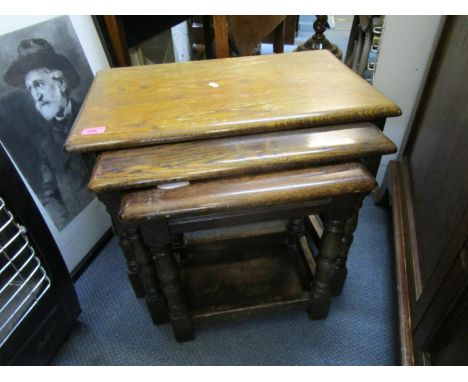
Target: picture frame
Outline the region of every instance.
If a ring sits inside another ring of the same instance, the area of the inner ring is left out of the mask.
[[[31,194],[60,250],[69,271],[73,273],[112,226],[104,205],[87,189],[89,174],[80,156],[63,152],[62,145],[97,71],[110,66],[91,16],[74,16],[0,16],[0,44],[2,48],[0,55],[0,138]]]

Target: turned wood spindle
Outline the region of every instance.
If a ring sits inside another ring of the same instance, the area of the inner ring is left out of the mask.
[[[167,323],[169,318],[164,294],[159,284],[156,274],[156,267],[153,258],[143,242],[140,234],[136,228],[129,228],[128,233],[128,238],[131,244],[135,259],[138,265],[139,273],[141,279],[145,290],[145,299],[152,319],[155,324]]]
[[[335,271],[331,282],[332,284],[332,295],[340,295],[344,286],[348,271],[346,264],[347,262],[349,250],[353,241],[353,234],[357,227],[358,221],[359,210],[362,205],[362,200],[356,200],[355,210],[351,218],[348,219],[345,224],[343,237],[342,235],[341,240],[341,248],[335,264]]]
[[[318,15],[313,25],[314,31],[316,33],[303,44],[297,47],[296,51],[317,50],[321,50],[325,49],[328,50],[341,60],[342,56],[342,52],[337,46],[337,45],[330,42],[326,37],[324,33],[326,30],[326,24],[329,16],[323,15]]]
[[[343,254],[343,240],[347,221],[352,218],[354,201],[350,200],[346,200],[332,205],[324,220],[324,232],[319,244],[319,252],[316,261],[317,266],[312,285],[312,305],[309,311],[309,317],[312,319],[321,319],[327,317],[330,306],[332,295],[332,283],[336,267],[336,262],[339,256]]]

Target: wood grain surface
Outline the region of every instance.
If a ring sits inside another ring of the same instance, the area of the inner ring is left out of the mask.
[[[339,164],[306,169],[300,169],[218,180],[202,181],[171,190],[164,190],[156,188],[143,191],[136,191],[127,193],[122,200],[120,215],[121,219],[126,222],[146,218],[171,217],[194,214],[202,214],[222,211],[237,208],[261,207],[270,205],[326,198],[356,193],[367,193],[373,190],[376,185],[375,180],[362,164],[355,163]]]
[[[95,151],[245,134],[370,120],[400,115],[400,108],[326,51],[309,51],[296,53],[197,61],[181,63],[106,69],[97,74],[64,147],[67,152]],[[106,131],[95,134],[89,134],[90,129],[103,126]]]
[[[188,181],[290,168],[294,167],[343,161],[374,155],[390,154],[396,151],[396,147],[380,130],[370,123],[359,123],[348,125],[342,125],[254,135],[152,146],[141,148],[105,152],[98,157],[88,188],[95,192],[153,186],[161,183],[184,180]]]

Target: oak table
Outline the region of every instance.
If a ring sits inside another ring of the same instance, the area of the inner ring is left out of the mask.
[[[307,310],[311,319],[326,318],[331,304],[333,278],[338,257],[347,255],[349,246],[343,244],[354,232],[346,229],[347,222],[358,211],[364,196],[377,187],[374,179],[361,163],[340,163],[331,165],[293,169],[196,182],[175,189],[165,190],[158,187],[130,192],[124,196],[120,213],[121,220],[129,226],[133,226],[141,232],[141,237],[156,262],[156,269],[168,304],[170,319],[176,339],[182,341],[194,339],[194,323],[203,323],[300,308]],[[192,219],[192,226],[197,217],[223,217],[223,226],[227,226],[233,218],[240,215],[246,218],[253,215],[262,221],[274,217],[304,216],[309,213],[321,213],[324,218],[324,231],[316,257],[311,256],[307,259],[314,265],[305,267],[306,256],[301,256],[298,250],[301,233],[294,229],[289,229],[281,241],[276,235],[265,235],[279,247],[260,245],[256,242],[261,236],[256,231],[249,249],[240,250],[236,245],[231,251],[221,248],[222,258],[211,262],[209,251],[195,255],[198,259],[182,258],[178,265],[174,258],[171,234],[182,228],[183,233],[191,230],[183,219]],[[182,268],[183,277],[179,277],[178,267]],[[259,256],[258,251],[267,251]]]
[[[232,58],[190,62],[109,69],[98,72],[64,146],[66,152],[98,152],[116,149],[248,134],[262,132],[270,132],[354,122],[371,121],[382,127],[384,118],[401,115],[400,108],[326,51],[312,51],[276,55]]]
[[[93,172],[90,187],[106,205],[127,260],[130,280],[137,295],[146,297],[154,323],[167,322],[169,315],[167,309],[168,292],[162,291],[152,255],[148,251],[147,234],[141,235],[145,228],[122,222],[119,213],[123,197],[129,193],[175,181],[212,182],[231,177],[254,176],[263,173],[268,176],[299,168],[319,168],[325,164],[360,161],[374,177],[382,155],[395,152],[396,148],[382,133],[386,118],[402,114],[397,106],[326,51],[308,52],[237,58],[103,70],[97,74],[65,145],[66,152],[80,153],[90,158],[90,168]],[[244,224],[259,218],[246,211],[239,213],[236,208],[214,214],[205,214],[178,220],[169,233],[172,247],[183,253],[184,230],[193,225],[207,229],[220,227],[228,220]],[[303,205],[288,206],[288,234],[302,233]],[[353,205],[353,216],[347,217],[342,247],[349,247],[357,220],[358,205]],[[336,294],[341,290],[346,274],[346,250],[336,261]],[[269,208],[261,210],[264,216],[274,217],[276,212]]]

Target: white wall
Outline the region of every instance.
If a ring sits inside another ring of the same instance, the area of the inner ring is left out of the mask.
[[[189,34],[188,24],[187,20],[171,28],[172,37],[173,41],[174,52],[175,62],[181,62],[190,61],[191,57],[191,50]]]
[[[385,134],[396,143],[400,150],[407,128],[411,125],[432,59],[444,20],[444,16],[386,16],[375,75],[373,85],[386,96],[400,106],[402,113],[400,117],[386,119]],[[385,174],[386,167],[389,161],[395,158],[399,154],[384,156],[376,179],[380,182]]]

